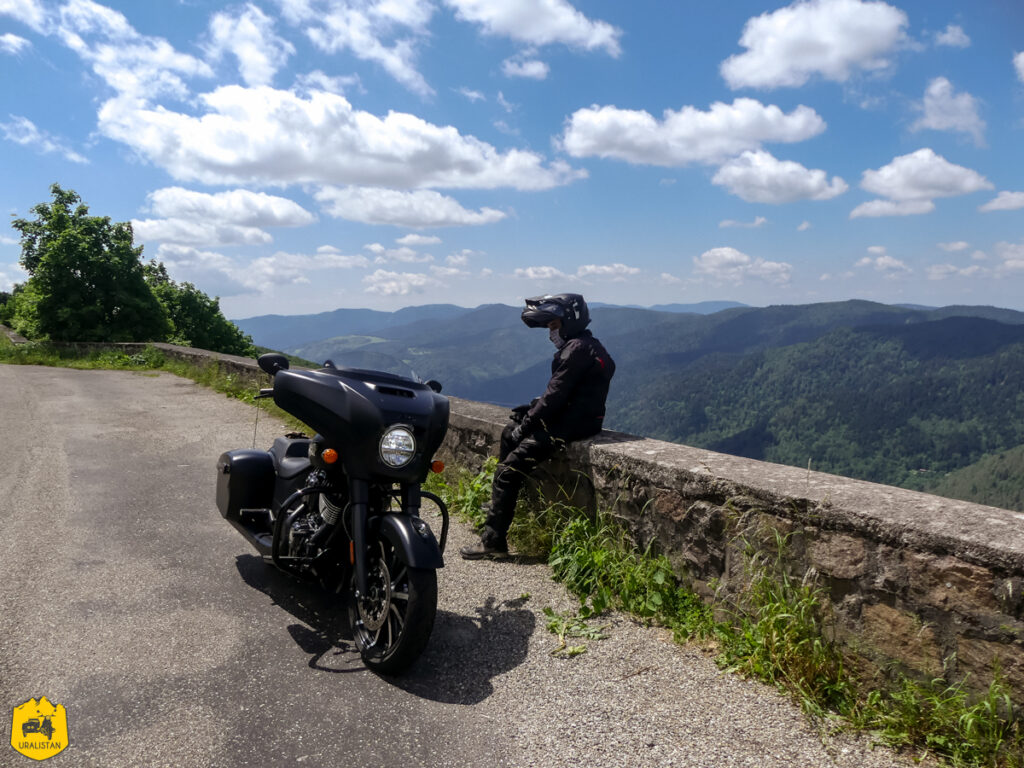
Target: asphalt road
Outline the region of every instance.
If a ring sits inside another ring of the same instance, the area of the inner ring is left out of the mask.
[[[910,764],[862,738],[821,736],[790,702],[766,687],[719,672],[707,656],[617,615],[606,619],[608,640],[587,641],[587,653],[568,660],[550,655],[557,639],[545,628],[544,606],[565,612],[576,605],[540,564],[467,562],[452,556],[471,533],[454,525],[445,569],[439,573],[439,617],[428,649],[410,675],[391,680],[366,672],[352,646],[349,627],[330,596],[268,568],[217,512],[214,499],[216,458],[223,450],[253,446],[253,409],[171,375],[0,366],[0,715],[10,724],[12,708],[40,695],[67,708],[70,747],[47,762],[55,766],[530,766],[885,766]],[[263,417],[255,443],[264,448],[284,427]],[[0,765],[36,764],[2,744]]]

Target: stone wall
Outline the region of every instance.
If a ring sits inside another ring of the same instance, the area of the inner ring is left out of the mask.
[[[670,559],[680,577],[705,598],[728,599],[742,589],[750,547],[776,552],[776,532],[785,538],[784,563],[792,575],[816,574],[831,600],[836,636],[851,652],[850,659],[870,673],[893,667],[922,677],[940,675],[978,689],[988,685],[997,661],[1020,703],[1024,703],[1024,514],[785,466],[745,459],[605,430],[599,437],[574,444],[537,471],[543,491],[591,512],[599,507],[622,521],[642,548],[649,545]],[[487,456],[495,455],[508,410],[452,397],[450,429],[438,457],[451,463],[477,470]],[[253,360],[156,343],[165,354],[191,362],[213,364],[260,387],[269,383]],[[132,354],[147,345],[115,345]]]
[[[830,599],[835,635],[850,652],[849,660],[871,675],[893,668],[914,676],[966,680],[969,688],[988,687],[997,661],[1020,702],[1024,696],[1024,514],[791,467],[750,460],[674,444],[606,431],[596,438],[573,445],[546,468],[541,482],[549,494],[566,493],[581,508],[607,510],[628,528],[638,544],[666,555],[691,587],[706,598],[730,599],[742,589],[751,548],[774,556],[781,533],[786,569],[797,578],[814,573]],[[452,419],[442,458],[474,468],[495,452],[507,409],[452,398]]]

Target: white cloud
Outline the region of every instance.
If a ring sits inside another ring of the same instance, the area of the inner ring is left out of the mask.
[[[417,251],[411,248],[405,246],[394,249],[389,249],[378,243],[364,245],[364,249],[369,251],[375,255],[374,263],[378,264],[382,264],[390,262],[413,263],[428,263],[433,261],[434,257],[429,254],[421,254]]]
[[[1006,191],[1001,191],[994,199],[979,207],[979,211],[985,212],[1011,210],[1015,210],[1024,208],[1024,192]]]
[[[45,28],[46,12],[40,0],[0,0],[0,16],[7,15],[19,20],[38,32],[43,32]]]
[[[1019,272],[1024,271],[1024,242],[1014,244],[1003,241],[996,243],[995,248],[996,256],[1003,261],[997,268],[997,272],[1001,274],[1011,272]]]
[[[682,279],[669,273],[661,273],[659,277],[662,283],[671,284],[679,284],[683,282]]]
[[[813,226],[810,222],[805,220],[797,227],[797,231],[801,232],[809,230]]]
[[[615,58],[622,52],[618,41],[622,31],[603,21],[592,21],[564,0],[522,0],[518,2],[503,0],[444,0],[445,4],[454,9],[460,20],[480,25],[486,34],[505,36],[526,44],[536,46],[559,44],[586,50],[602,49]]]
[[[315,217],[296,203],[285,198],[240,189],[212,194],[198,192],[177,187],[158,189],[148,195],[149,211],[162,218],[132,221],[135,234],[141,239],[193,245],[263,244],[272,242],[272,237],[261,228],[271,226],[305,226],[315,221]]]
[[[854,266],[858,268],[870,267],[890,278],[894,278],[903,275],[909,274],[913,271],[903,262],[888,254],[885,246],[870,246],[867,250],[873,255],[859,260]]]
[[[417,273],[401,273],[380,269],[362,279],[367,286],[366,292],[389,296],[422,292],[426,287],[443,285],[437,280],[425,274]]]
[[[564,279],[570,276],[555,268],[550,266],[532,266],[525,268],[518,268],[514,270],[514,276],[518,278],[523,278],[537,280]]]
[[[205,219],[252,226],[303,226],[315,222],[315,216],[293,201],[286,198],[239,189],[211,194],[198,192],[177,187],[169,187],[156,190],[148,195],[150,210],[157,215],[169,218],[186,218]]]
[[[456,90],[471,102],[482,101],[486,101],[486,96],[482,93],[478,91],[470,89],[466,87],[462,87]]]
[[[313,282],[310,273],[322,271],[345,270],[368,267],[370,261],[361,255],[346,255],[331,247],[318,249],[314,255],[277,252],[271,256],[258,258],[249,264],[245,271],[245,282],[265,291],[281,283],[301,284]]]
[[[437,265],[432,265],[429,269],[432,274],[439,279],[453,277],[469,276],[469,273],[454,267],[445,267]]]
[[[820,134],[826,127],[824,120],[811,108],[801,105],[787,115],[777,105],[766,106],[754,99],[738,98],[731,105],[716,101],[707,112],[688,105],[679,111],[665,110],[661,122],[645,111],[624,110],[609,106],[580,109],[569,118],[561,144],[570,155],[577,157],[594,156],[624,160],[631,163],[665,166],[681,166],[693,163],[713,164],[723,162],[746,150],[758,149],[766,142],[799,142]]]
[[[872,201],[860,205],[851,212],[850,218],[923,214],[934,210],[933,198],[958,196],[992,188],[992,184],[975,171],[949,162],[929,148],[923,148],[913,153],[897,157],[889,164],[877,170],[868,170],[863,173],[861,187],[870,192],[889,199]]]
[[[339,95],[343,95],[351,88],[362,91],[362,84],[358,75],[336,76],[329,76],[320,70],[314,71],[296,76],[296,90],[309,96],[313,91],[322,91]]]
[[[758,216],[751,222],[745,222],[729,219],[720,221],[718,226],[721,228],[761,228],[768,220],[762,216]]]
[[[964,241],[951,242],[939,243],[937,244],[940,249],[946,252],[957,252],[965,250],[969,248],[970,244]]]
[[[0,52],[17,55],[32,45],[30,41],[15,34],[7,33],[0,36]]]
[[[178,244],[198,246],[233,245],[261,245],[270,243],[273,239],[270,234],[259,228],[205,220],[170,218],[168,219],[136,219],[132,221],[134,235],[140,242],[157,241]]]
[[[32,121],[22,116],[11,115],[11,121],[6,123],[0,123],[0,129],[6,139],[20,145],[29,147],[42,154],[58,153],[71,162],[82,164],[88,163],[87,159],[67,146],[63,140],[37,128]]]
[[[4,235],[0,235],[0,245],[15,245],[19,244],[19,240],[15,238]]]
[[[455,266],[467,266],[471,258],[482,255],[484,253],[468,249],[463,249],[459,251],[451,253],[446,257],[445,262],[450,265]]]
[[[803,86],[814,74],[835,82],[845,82],[857,71],[877,71],[891,66],[891,56],[906,39],[907,14],[883,2],[855,0],[807,0],[748,19],[739,42],[748,51],[730,57],[721,64],[720,72],[732,89],[744,87],[767,88]]]
[[[442,241],[440,237],[434,236],[429,236],[411,233],[395,240],[397,243],[404,246],[420,246],[440,244]]]
[[[468,226],[490,224],[504,219],[508,214],[492,208],[483,208],[478,211],[472,211],[465,208],[452,198],[431,190],[402,191],[372,187],[351,187],[323,187],[315,196],[329,214],[336,217],[371,224],[384,224],[414,228],[450,226]]]
[[[233,54],[237,58],[240,72],[244,81],[250,85],[270,85],[277,71],[286,65],[288,57],[296,52],[292,44],[275,34],[273,21],[255,5],[249,3],[243,9],[215,14],[210,21],[210,32],[211,42],[207,52],[215,61],[227,53]]]
[[[60,9],[57,33],[65,44],[92,66],[94,72],[112,88],[124,97],[143,102],[158,95],[168,95],[185,99],[189,92],[181,76],[212,76],[212,71],[206,63],[186,54],[178,53],[165,39],[140,35],[130,24],[123,14],[89,0],[70,0]]]
[[[548,189],[587,176],[559,160],[546,165],[543,156],[515,148],[503,153],[472,136],[464,136],[451,126],[436,126],[408,113],[390,112],[383,118],[355,109],[342,95],[314,91],[308,98],[263,86],[250,89],[235,85],[222,87],[199,98],[207,112],[198,118],[161,107],[151,108],[129,99],[114,99],[103,105],[98,116],[101,133],[122,142],[179,180],[195,180],[211,184],[266,184],[317,183],[412,188],[420,187]]]
[[[286,19],[293,24],[301,25],[312,43],[323,52],[330,54],[346,51],[360,59],[376,63],[406,88],[422,96],[428,96],[434,92],[416,67],[418,40],[425,36],[435,6],[428,0],[363,0],[359,2],[344,0],[278,0]]]
[[[936,33],[935,38],[936,45],[950,47],[965,48],[970,46],[971,42],[970,38],[959,25],[949,24],[943,32]]]
[[[517,77],[538,80],[542,80],[546,79],[550,71],[550,66],[546,63],[537,59],[530,58],[512,57],[502,62],[502,71],[505,76],[510,77]]]
[[[745,152],[724,164],[712,178],[712,183],[726,188],[731,193],[748,202],[779,204],[803,200],[828,200],[847,192],[848,186],[844,180],[835,175],[829,182],[826,172],[820,169],[810,170],[793,161],[780,161],[765,150]]]
[[[17,264],[10,264],[8,265],[3,265],[3,271],[0,271],[0,291],[10,291],[16,283],[23,283],[28,279],[29,274]]]
[[[912,131],[927,129],[965,133],[971,135],[977,146],[985,146],[984,134],[986,123],[978,116],[978,105],[973,96],[965,92],[957,94],[949,80],[943,77],[939,77],[932,80],[927,86],[922,103],[916,107],[924,114],[911,127]]]
[[[1024,51],[1014,54],[1013,63],[1019,80],[1024,83]]]
[[[787,284],[791,278],[792,266],[788,263],[767,261],[759,257],[755,259],[731,247],[717,247],[709,250],[693,259],[696,274],[706,276],[716,281],[724,282],[739,283],[748,278],[758,278],[774,284]]]
[[[926,273],[929,280],[938,281],[956,277],[965,278],[969,278],[986,273],[985,269],[977,265],[973,265],[968,267],[960,267],[950,264],[937,264],[926,267]]]
[[[191,282],[209,295],[218,296],[233,296],[252,292],[267,287],[260,284],[253,272],[240,266],[232,258],[217,252],[200,250],[186,245],[163,243],[157,250],[157,257],[166,267],[172,279]]]
[[[621,263],[615,263],[608,265],[585,265],[581,266],[577,269],[576,276],[581,278],[592,277],[607,277],[617,281],[624,280],[627,276],[639,274],[641,270],[639,268],[631,267]]]

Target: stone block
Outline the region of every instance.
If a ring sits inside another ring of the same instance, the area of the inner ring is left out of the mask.
[[[855,579],[864,575],[867,561],[867,548],[863,539],[837,533],[822,532],[819,538],[810,542],[809,546],[811,563],[819,572],[835,578],[844,579]]]
[[[861,613],[861,641],[871,655],[899,662],[910,669],[931,677],[942,674],[942,653],[937,636],[933,628],[921,622],[917,616],[883,604],[868,604],[863,606]]]
[[[913,598],[933,607],[948,611],[955,611],[965,615],[981,612],[996,612],[999,608],[995,593],[996,580],[990,570],[966,562],[953,556],[938,556],[917,552],[905,552],[903,558],[907,571],[910,593]]]
[[[1014,691],[1014,701],[1024,700],[1024,650],[1019,643],[1003,643],[961,636],[958,640],[957,659],[957,677],[966,677],[966,688],[980,692],[986,690],[993,679],[995,666],[997,661],[1008,686]]]

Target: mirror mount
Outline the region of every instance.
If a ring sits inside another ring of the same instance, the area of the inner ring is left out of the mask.
[[[257,361],[260,368],[272,377],[280,370],[288,370],[289,366],[288,360],[285,356],[278,353],[267,353],[260,356]]]

